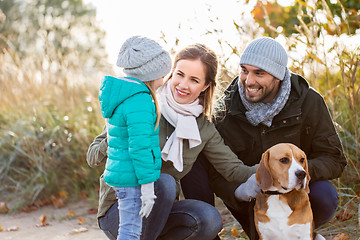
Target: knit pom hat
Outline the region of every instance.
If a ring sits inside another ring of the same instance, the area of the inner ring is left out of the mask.
[[[285,76],[285,72],[287,68],[288,57],[286,52],[284,48],[278,42],[271,38],[267,37],[263,37],[254,40],[247,46],[242,55],[240,60],[240,64],[245,64],[254,66],[259,68],[267,72],[275,77],[280,80],[283,80]]]
[[[155,41],[145,37],[133,36],[125,41],[122,46],[119,53],[117,61],[117,66],[123,68],[123,72],[129,77],[133,77],[140,80],[144,82],[155,80],[159,78],[163,77],[168,74],[171,68],[171,59],[169,53],[166,51]]]

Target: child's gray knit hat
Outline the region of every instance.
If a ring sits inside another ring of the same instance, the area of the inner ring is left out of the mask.
[[[117,66],[123,68],[123,72],[129,77],[133,77],[140,80],[144,82],[155,80],[159,78],[163,77],[168,74],[171,68],[171,59],[169,53],[166,51],[155,41],[145,37],[133,36],[125,41],[122,46],[118,55]]]
[[[242,55],[240,60],[240,64],[245,64],[257,67],[267,72],[275,77],[280,80],[283,80],[285,76],[285,72],[287,68],[288,57],[286,52],[282,45],[273,39],[268,37],[263,37],[254,40],[247,46]]]

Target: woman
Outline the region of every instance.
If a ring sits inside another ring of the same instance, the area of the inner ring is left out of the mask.
[[[196,44],[188,46],[176,55],[173,68],[167,82],[163,86],[160,92],[161,113],[159,137],[163,163],[159,180],[155,182],[155,194],[157,198],[149,217],[143,220],[142,239],[212,239],[216,237],[222,226],[221,217],[216,208],[202,201],[191,199],[175,201],[180,191],[180,181],[191,169],[201,151],[205,154],[209,161],[222,176],[229,181],[243,182],[256,172],[256,167],[245,166],[225,144],[211,121],[212,102],[216,84],[217,62],[216,55],[204,45]],[[98,217],[100,228],[109,236],[108,231],[116,234],[117,229],[109,224],[117,225],[113,222],[118,219],[114,194],[103,182],[101,177],[100,202]],[[89,148],[87,159],[90,166],[96,166],[103,163],[106,158],[106,136],[102,134],[96,138]]]

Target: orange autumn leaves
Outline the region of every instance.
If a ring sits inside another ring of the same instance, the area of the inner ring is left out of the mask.
[[[0,232],[2,231],[6,231],[10,232],[13,231],[18,231],[19,229],[19,227],[15,226],[10,227],[5,229],[2,229],[1,225],[0,227]]]
[[[47,223],[47,220],[46,222],[47,217],[46,215],[41,215],[39,219],[39,223],[34,226],[38,227],[42,227],[50,225],[51,224]],[[78,221],[76,224],[78,225],[82,225],[86,222],[85,221],[82,217],[77,217]],[[75,216],[75,212],[72,210],[70,210],[69,213],[67,213],[66,217],[71,218]]]
[[[26,212],[30,212],[35,210],[41,207],[52,204],[55,208],[61,208],[65,206],[67,204],[68,200],[68,192],[64,190],[56,194],[53,195],[52,194],[50,199],[37,200],[33,203],[22,208],[21,211]]]
[[[88,229],[84,227],[80,227],[80,228],[73,229],[70,233],[71,234],[76,234],[84,232],[87,232],[88,230]],[[85,223],[85,219],[82,219],[84,218],[78,216],[78,218],[77,216],[78,222],[75,224],[79,225],[83,225]],[[75,217],[76,214],[75,213],[73,210],[70,210],[67,214],[66,216],[70,218]]]
[[[355,209],[354,204],[348,204],[345,206],[343,208],[335,217],[336,220],[342,221],[346,221],[352,218],[354,214],[353,213],[358,211],[360,214],[360,201],[358,204],[358,210]],[[360,191],[359,189],[356,193],[356,196],[359,197],[360,197]],[[355,196],[353,199],[355,203],[357,202],[355,198]],[[360,220],[360,215],[359,218]]]
[[[44,214],[39,217],[38,222],[33,226],[38,227],[45,227],[51,225],[48,221],[47,219],[47,215]],[[21,228],[17,226],[13,226],[5,229],[3,229],[0,224],[0,232],[3,231],[9,231],[7,232],[14,231],[19,231],[20,229]],[[73,229],[70,233],[70,234],[74,234],[88,231],[88,229],[84,227],[82,227],[78,229]],[[66,214],[66,217],[71,219],[72,218],[76,217],[75,211],[71,210]],[[76,224],[78,225],[82,225],[85,224],[85,219],[79,216],[78,215],[77,220],[78,220]]]
[[[241,230],[240,232],[237,230],[235,225],[234,225],[231,231],[231,232],[233,235],[234,236],[238,238],[239,236],[240,238],[240,233],[243,233],[244,231],[245,230]]]
[[[35,210],[39,208],[40,207],[52,204],[55,208],[61,208],[65,206],[68,202],[69,199],[68,192],[64,190],[63,190],[55,194],[51,195],[51,197],[49,199],[37,200],[33,203],[22,208],[21,211],[26,212],[30,212]],[[85,191],[81,191],[80,194],[80,199],[86,199],[88,196],[87,192]]]
[[[8,213],[9,209],[6,204],[5,202],[0,202],[0,214],[4,214]]]
[[[350,240],[350,238],[347,234],[343,233],[339,233],[339,234],[335,236],[332,240]]]
[[[50,225],[50,224],[46,222],[47,216],[45,215],[41,215],[39,219],[39,223],[38,223],[34,226],[38,227],[42,227]]]
[[[56,195],[52,195],[51,198],[52,204],[53,204],[55,208],[60,208],[66,205],[68,201],[68,192],[64,190],[62,191],[61,191],[57,194]]]
[[[31,212],[47,205],[51,205],[55,208],[61,208],[68,204],[68,193],[65,191],[60,191],[59,193],[52,195],[49,199],[41,200],[37,200],[33,203],[21,209],[21,211],[26,212]],[[48,218],[46,214],[42,214],[36,221],[33,226],[38,228],[45,227],[52,225],[51,220],[55,220],[52,218]],[[67,220],[78,219],[74,224],[79,225],[84,225],[86,222],[84,218],[76,214],[74,210],[69,210],[67,214],[61,218],[64,219],[69,219]],[[0,231],[8,232],[13,231],[21,231],[21,226],[4,227],[6,223],[2,222],[0,225]],[[9,212],[9,208],[5,202],[0,202],[0,214],[6,214]],[[74,228],[69,234],[75,234],[89,231],[84,227],[79,228]],[[87,214],[97,214],[97,209],[92,208],[87,210]]]
[[[242,230],[237,230],[235,223],[230,231],[231,235],[237,238],[244,239],[246,239],[245,236],[246,235],[244,231],[244,230],[240,229]],[[226,228],[223,228],[219,234],[219,236],[221,236],[225,235],[228,231]],[[239,238],[242,237],[244,238]]]

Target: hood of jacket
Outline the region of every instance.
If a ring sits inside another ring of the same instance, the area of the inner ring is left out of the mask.
[[[117,78],[110,76],[105,76],[101,83],[100,87],[99,96],[99,100],[101,108],[102,116],[105,118],[110,118],[113,114],[114,110],[123,102],[130,97],[136,94],[141,93],[150,93],[150,91],[146,85],[138,79],[134,78],[127,77]]]

